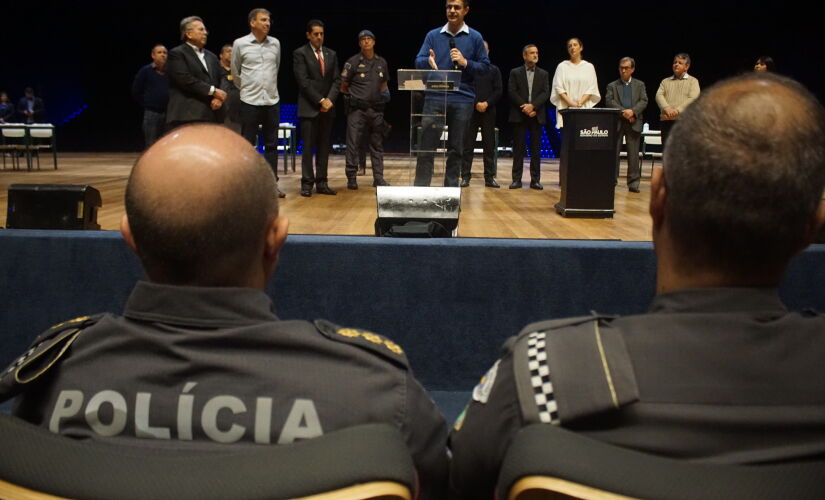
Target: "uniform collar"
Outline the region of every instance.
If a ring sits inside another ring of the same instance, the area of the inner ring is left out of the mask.
[[[126,305],[124,316],[130,319],[136,320],[196,326],[200,325],[209,327],[254,324],[263,321],[278,321],[272,309],[272,303],[268,295],[259,290],[249,288],[180,286],[166,285],[140,281],[132,291]]]
[[[655,297],[650,308],[651,313],[667,312],[676,313],[687,312],[724,313],[752,311],[764,312],[769,315],[779,313],[786,313],[787,309],[781,301],[776,288],[756,288],[743,287],[739,288],[701,288],[681,290],[660,294]]]

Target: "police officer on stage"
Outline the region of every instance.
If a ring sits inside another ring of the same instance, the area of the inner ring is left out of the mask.
[[[346,172],[348,189],[358,189],[356,177],[359,165],[359,150],[364,141],[368,143],[372,162],[373,174],[373,187],[390,185],[383,178],[383,136],[385,125],[383,114],[385,106],[390,100],[388,67],[385,59],[375,54],[375,35],[369,30],[363,30],[357,35],[361,51],[347,60],[341,74],[342,80],[341,91],[349,100],[347,126]]]

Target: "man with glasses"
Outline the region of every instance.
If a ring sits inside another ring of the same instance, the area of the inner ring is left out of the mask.
[[[635,60],[630,57],[623,57],[619,63],[619,72],[620,78],[608,84],[606,92],[606,103],[608,107],[622,109],[617,138],[620,145],[624,137],[627,147],[628,168],[627,173],[627,184],[629,192],[640,193],[639,187],[641,176],[641,171],[639,157],[640,140],[643,127],[643,111],[647,108],[648,100],[645,84],[640,80],[632,78],[635,68]],[[618,161],[616,167],[616,178],[618,178]]]

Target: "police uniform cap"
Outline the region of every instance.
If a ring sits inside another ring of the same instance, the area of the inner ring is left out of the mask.
[[[359,41],[363,38],[365,37],[369,37],[375,40],[375,35],[369,30],[365,29],[361,31],[360,31],[358,35],[358,39]]]

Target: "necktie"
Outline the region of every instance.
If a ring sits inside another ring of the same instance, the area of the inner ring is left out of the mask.
[[[316,54],[319,62],[320,64],[320,68],[322,76],[324,75],[325,71],[324,59],[323,58],[320,49],[315,49]]]

